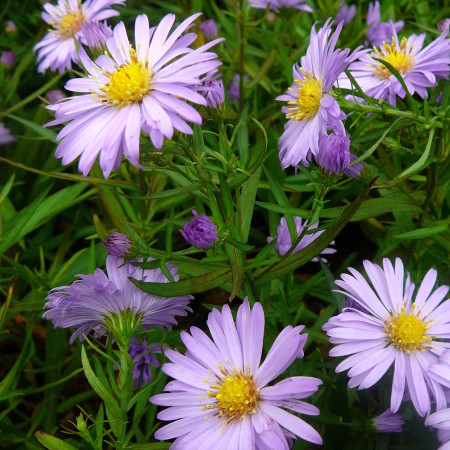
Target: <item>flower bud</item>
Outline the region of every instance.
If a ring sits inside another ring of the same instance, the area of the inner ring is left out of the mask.
[[[350,162],[350,153],[349,149],[350,145],[349,135],[332,133],[332,134],[322,136],[319,141],[319,152],[315,159],[316,161],[323,171],[331,175],[338,175],[345,171]]]
[[[119,232],[115,232],[105,237],[104,245],[107,250],[109,255],[116,257],[123,258],[130,252],[132,247],[132,243],[130,239],[125,235]]]
[[[200,29],[206,39],[214,39],[218,34],[218,29],[216,24],[214,20],[212,19],[207,19],[200,25]]]
[[[0,61],[2,65],[9,68],[15,65],[16,61],[16,56],[15,52],[11,51],[4,51],[2,54],[1,58],[0,56]]]
[[[194,219],[186,223],[180,232],[185,240],[190,244],[201,249],[207,249],[217,242],[218,238],[218,232],[217,228],[209,218],[205,215],[198,215],[195,209],[194,211],[193,209]]]

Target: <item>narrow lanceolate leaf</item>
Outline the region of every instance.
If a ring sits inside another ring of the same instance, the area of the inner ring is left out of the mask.
[[[206,274],[194,277],[174,283],[147,283],[140,281],[131,278],[131,281],[142,290],[148,293],[160,296],[167,297],[178,296],[192,294],[203,292],[231,281],[231,270],[228,268],[224,268],[213,271]]]
[[[46,448],[50,450],[77,450],[77,448],[60,439],[43,432],[44,431],[37,431],[35,434],[36,439]]]
[[[269,269],[257,270],[254,275],[256,280],[255,284],[260,285],[289,273],[294,272],[294,270],[308,262],[326,248],[329,244],[342,230],[359,208],[365,198],[376,180],[375,178],[360,196],[352,203],[343,209],[341,216],[334,225],[329,228],[309,245],[301,251],[284,258],[278,263],[273,266]]]
[[[430,237],[440,233],[448,233],[449,227],[449,223],[444,223],[431,227],[425,228],[421,228],[400,234],[395,236],[398,239],[420,239]]]

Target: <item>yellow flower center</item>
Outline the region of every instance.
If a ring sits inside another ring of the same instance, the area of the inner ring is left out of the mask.
[[[227,372],[225,369],[221,368],[224,377],[216,384],[211,385],[207,395],[216,398],[217,404],[205,406],[208,409],[217,408],[219,416],[225,419],[225,423],[241,420],[248,416],[257,413],[260,393],[260,389],[256,387],[256,384],[251,373],[245,373],[234,368],[232,373]]]
[[[391,317],[385,325],[385,329],[388,341],[394,345],[398,349],[406,353],[412,353],[418,351],[423,351],[432,343],[432,337],[427,335],[427,331],[430,327],[429,322],[424,322],[414,314],[414,307],[411,313],[404,313],[404,306],[401,313]]]
[[[303,120],[309,120],[317,114],[320,106],[320,101],[323,96],[322,87],[322,82],[309,73],[305,73],[305,76],[303,80],[296,79],[295,83],[301,87],[297,90],[289,88],[298,94],[297,100],[287,102],[295,107],[288,108],[289,112],[285,115],[289,119],[293,118],[300,121]]]
[[[383,42],[383,47],[379,50],[374,46],[375,53],[371,56],[385,61],[392,65],[401,75],[404,75],[410,71],[414,66],[414,59],[407,51],[407,39],[403,38],[400,44],[400,48],[397,47],[393,36],[391,45],[389,45],[385,42]],[[376,76],[382,79],[388,79],[392,73],[388,68],[381,63],[378,64],[374,71]]]
[[[85,20],[83,14],[79,11],[75,11],[69,13],[63,17],[60,23],[57,28],[58,28],[59,34],[62,39],[66,39],[74,35],[82,26]]]
[[[151,89],[152,71],[145,65],[137,59],[136,51],[131,48],[130,51],[131,62],[126,65],[120,66],[116,71],[109,75],[110,79],[108,83],[103,87],[99,89],[104,92],[105,96],[102,100],[109,104],[120,108],[130,104],[141,102]]]

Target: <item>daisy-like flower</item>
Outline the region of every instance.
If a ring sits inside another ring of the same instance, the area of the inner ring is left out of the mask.
[[[106,261],[107,275],[100,268],[90,275],[78,275],[79,279],[74,282],[69,286],[58,287],[49,292],[45,306],[48,310],[43,314],[44,318],[52,320],[55,328],[67,328],[71,327],[76,329],[70,340],[71,344],[77,337],[83,341],[83,336],[91,332],[98,333],[104,333],[111,319],[120,318],[122,314],[130,314],[144,327],[156,326],[169,328],[176,323],[175,316],[179,315],[185,316],[190,309],[188,305],[193,296],[161,297],[146,293],[134,285],[129,278],[147,282],[165,283],[169,281],[160,269],[142,269],[131,264],[124,264],[123,259],[109,256]],[[177,270],[173,265],[168,267],[175,280],[178,280]]]
[[[373,3],[370,3],[367,18],[367,24],[369,27],[367,31],[366,30],[366,35],[370,45],[381,46],[383,43],[383,41],[390,41],[392,35],[391,28],[392,27],[391,22],[384,22],[380,23],[381,18],[380,11],[380,4],[378,0]],[[397,21],[393,25],[397,33],[402,30],[404,25],[404,21]]]
[[[297,167],[300,163],[308,167],[311,154],[317,155],[319,150],[319,137],[331,129],[340,134],[346,134],[342,121],[346,116],[340,109],[335,99],[330,95],[330,91],[339,76],[345,69],[349,63],[359,56],[360,52],[356,51],[350,54],[350,49],[341,50],[334,48],[342,28],[343,22],[338,25],[335,32],[331,34],[331,20],[329,19],[317,33],[314,25],[311,31],[310,43],[306,55],[301,58],[301,68],[296,63],[293,67],[293,74],[294,82],[285,95],[278,96],[276,100],[287,101],[289,105],[282,108],[283,112],[289,120],[285,126],[285,130],[278,143],[279,152],[282,168],[290,166]]]
[[[438,450],[450,450],[450,408],[446,409],[443,409],[434,413],[427,417],[425,421],[425,425],[433,427],[438,429],[438,438],[442,445]]]
[[[312,12],[312,9],[306,4],[306,0],[249,0],[250,5],[254,8],[259,9],[265,9],[269,6],[271,10],[284,8],[288,8],[306,11],[307,12]]]
[[[426,34],[406,36],[400,40],[394,26],[391,21],[391,38],[378,49],[374,48],[374,52],[362,54],[359,59],[349,66],[349,70],[363,91],[369,96],[379,99],[383,99],[394,105],[396,104],[396,97],[404,98],[406,93],[401,84],[395,77],[388,68],[376,59],[384,60],[395,68],[402,77],[411,96],[416,93],[423,98],[428,98],[427,88],[437,86],[436,78],[447,78],[450,73],[450,39],[446,38],[447,32],[442,33],[437,39],[427,46],[423,47]],[[340,87],[351,87],[351,82],[344,74],[339,81]]]
[[[176,18],[172,13],[163,18],[157,27],[150,29],[147,15],[138,16],[135,23],[135,49],[130,45],[123,22],[119,23],[106,43],[109,54],[102,55],[93,62],[84,52],[80,52],[81,60],[90,76],[70,80],[66,85],[67,90],[84,93],[47,108],[56,110],[56,120],[47,125],[55,125],[70,121],[58,135],[59,145],[55,153],[66,165],[81,155],[78,168],[86,176],[99,155],[103,173],[106,179],[113,169],[118,170],[123,154],[135,166],[140,167],[139,156],[141,130],[149,134],[154,146],[160,149],[165,138],[172,138],[174,129],[187,134],[193,134],[187,122],[201,124],[201,115],[183,100],[188,100],[197,104],[206,105],[206,99],[192,88],[201,84],[200,77],[210,72],[214,72],[221,62],[217,60],[217,54],[206,51],[223,39],[217,39],[195,50],[189,47],[196,38],[196,33],[181,34],[190,27],[199,14],[194,15],[184,21],[169,35]]]
[[[154,438],[162,440],[177,438],[170,449],[197,450],[208,450],[213,448],[243,450],[288,450],[287,440],[298,436],[305,440],[318,444],[322,443],[321,437],[311,426],[295,415],[285,411],[289,409],[301,414],[318,415],[319,409],[300,400],[315,393],[322,382],[317,378],[298,376],[285,379],[272,386],[266,386],[289,367],[297,357],[303,357],[303,349],[307,336],[299,333],[304,327],[286,327],[276,339],[263,364],[260,364],[264,333],[264,313],[260,303],[255,303],[252,311],[247,298],[238,310],[235,325],[229,305],[225,305],[221,313],[215,309],[210,313],[207,323],[212,339],[195,326],[190,329],[190,334],[182,331],[181,338],[188,349],[185,355],[169,349],[164,352],[171,362],[163,365],[162,370],[175,380],[167,384],[164,393],[151,397],[150,401],[155,404],[169,407],[158,414],[159,419],[173,422],[157,430]]]
[[[0,123],[0,145],[11,143],[16,141],[16,139],[11,133],[9,129],[5,127],[3,123]]]
[[[77,49],[74,41],[74,37],[79,42],[84,44],[86,43],[80,29],[86,21],[98,21],[119,15],[118,11],[109,8],[114,5],[123,5],[126,0],[87,0],[83,3],[79,0],[58,0],[57,6],[45,2],[42,16],[43,20],[50,25],[49,31],[41,41],[35,46],[34,50],[37,51],[38,72],[43,73],[48,69],[62,73],[66,70],[70,70],[72,66],[72,62],[78,61]]]
[[[279,225],[277,229],[277,242],[275,247],[279,252],[282,257],[293,245],[285,217],[282,217]],[[292,254],[296,253],[305,248],[321,235],[326,230],[322,230],[314,233],[304,235],[292,253]],[[306,226],[309,230],[317,228],[319,225],[319,221],[309,227],[308,226],[308,221],[303,222],[301,217],[294,217],[297,234],[299,237]],[[322,251],[320,255],[332,254],[336,253],[336,250],[328,247]],[[275,239],[268,236],[267,241],[270,243]],[[318,257],[312,259],[312,262],[318,262]],[[321,258],[325,263],[328,260]],[[330,244],[331,245],[335,244],[333,240]]]
[[[351,6],[346,5],[344,0],[341,0],[340,5],[340,9],[337,15],[336,16],[336,22],[338,23],[343,20],[345,26],[352,22],[356,14],[356,6],[355,4],[349,5]]]
[[[397,257],[394,267],[388,259],[383,259],[383,267],[364,260],[364,266],[373,287],[354,268],[348,268],[352,275],[344,274],[335,283],[341,288],[340,292],[359,304],[364,310],[346,307],[338,316],[331,318],[323,328],[330,338],[330,343],[337,345],[329,352],[332,357],[347,357],[335,368],[338,373],[349,369],[349,387],[363,389],[373,386],[394,365],[394,370],[391,395],[391,412],[397,412],[404,397],[406,386],[412,402],[420,417],[430,413],[431,407],[430,395],[436,399],[437,410],[445,407],[447,403],[442,385],[431,378],[429,373],[431,365],[437,362],[439,356],[449,347],[450,329],[450,301],[443,301],[448,291],[448,286],[442,286],[433,291],[437,276],[437,271],[431,268],[425,276],[413,301],[415,285],[411,283],[409,274],[405,275],[403,262]]]

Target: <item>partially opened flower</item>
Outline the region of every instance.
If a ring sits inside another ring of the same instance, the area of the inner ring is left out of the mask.
[[[99,51],[103,50],[106,46],[106,42],[109,37],[112,36],[112,31],[110,27],[104,22],[92,21],[86,21],[83,25],[80,31],[84,39],[86,46],[92,51]]]
[[[286,409],[302,414],[318,415],[319,409],[301,400],[315,393],[322,382],[317,378],[298,376],[285,379],[272,386],[267,385],[284,372],[296,358],[302,358],[307,335],[299,333],[304,327],[286,327],[278,336],[262,364],[261,359],[264,334],[264,313],[260,304],[256,302],[252,310],[247,299],[239,308],[235,325],[229,305],[224,306],[221,313],[215,309],[210,313],[207,323],[212,339],[195,326],[190,329],[190,334],[182,331],[181,338],[187,349],[185,356],[170,349],[164,352],[171,362],[163,365],[162,370],[175,380],[167,384],[164,393],[150,397],[153,404],[169,407],[158,414],[158,419],[173,422],[157,430],[155,438],[161,440],[177,438],[170,448],[188,450],[204,450],[216,448],[255,450],[284,450],[289,448],[287,440],[297,436],[310,442],[321,444],[322,438],[310,425]]]
[[[293,245],[291,237],[285,217],[282,217],[280,224],[277,229],[277,236],[276,238],[277,242],[275,247],[279,252],[282,257]],[[325,230],[320,231],[304,235],[295,248],[292,253],[296,253],[305,248],[321,235]],[[311,230],[317,228],[319,224],[319,221],[308,227],[308,221],[303,222],[301,217],[294,217],[294,220],[296,228],[297,236],[300,236],[305,227]],[[337,253],[335,249],[329,247],[320,252],[320,256]],[[271,242],[275,239],[268,236],[267,241]],[[318,260],[317,256],[310,261],[317,262]],[[321,257],[322,261],[326,262],[327,260]],[[331,245],[335,244],[333,240],[330,244]]]
[[[134,165],[139,167],[140,136],[142,131],[148,133],[155,147],[160,149],[165,138],[171,139],[175,130],[192,135],[192,131],[187,122],[201,124],[201,115],[184,100],[206,106],[204,97],[192,89],[202,83],[200,77],[215,70],[220,64],[215,53],[206,51],[222,39],[215,40],[193,51],[190,46],[197,36],[193,33],[183,34],[200,14],[194,15],[184,21],[169,35],[176,18],[172,13],[163,18],[157,27],[150,29],[147,15],[138,16],[135,23],[135,48],[130,44],[123,22],[118,24],[106,44],[109,53],[102,55],[93,62],[84,52],[80,52],[81,60],[90,76],[70,80],[66,85],[66,89],[84,94],[66,100],[48,108],[56,111],[56,120],[46,125],[54,125],[69,122],[58,135],[59,144],[55,154],[66,165],[81,155],[78,169],[86,176],[99,155],[101,168],[106,179],[113,169],[118,170],[123,154]]]
[[[278,143],[279,153],[282,169],[290,166],[297,167],[300,163],[308,167],[311,154],[318,156],[320,136],[331,130],[341,134],[346,134],[342,121],[346,116],[340,109],[335,99],[330,95],[330,91],[339,76],[351,62],[361,54],[357,51],[350,53],[350,49],[341,50],[335,48],[343,23],[339,24],[332,35],[330,18],[317,33],[314,26],[311,31],[310,43],[306,55],[301,58],[301,66],[295,64],[293,68],[294,83],[288,90],[286,94],[279,96],[276,100],[287,101],[289,106],[281,108],[289,120],[286,124],[284,132]]]
[[[356,14],[356,6],[357,5],[353,4],[349,6],[345,4],[344,0],[341,0],[340,5],[340,9],[337,15],[336,16],[336,22],[338,23],[343,20],[345,26],[352,22]]]
[[[132,247],[132,243],[129,237],[119,232],[115,232],[105,237],[104,244],[107,250],[109,255],[116,257],[123,258],[128,255]]]
[[[424,48],[425,34],[413,35],[399,39],[393,24],[391,23],[391,36],[379,49],[375,48],[373,52],[361,55],[359,59],[349,66],[349,70],[365,94],[372,97],[385,100],[395,106],[397,96],[403,98],[407,95],[401,84],[384,64],[375,59],[383,60],[393,66],[402,77],[410,95],[418,94],[422,98],[428,98],[427,88],[437,86],[437,78],[447,78],[450,73],[450,39],[446,38],[447,32],[443,33],[434,41]],[[339,86],[349,88],[351,84],[347,76],[343,75],[339,81]]]
[[[145,327],[154,326],[171,328],[176,323],[175,316],[187,314],[189,301],[194,297],[189,295],[174,297],[161,297],[144,292],[131,282],[129,278],[146,282],[165,283],[169,281],[160,269],[142,269],[131,264],[124,264],[123,259],[109,256],[106,261],[107,275],[100,268],[90,275],[79,275],[79,280],[74,281],[70,286],[64,286],[53,289],[49,294],[45,306],[47,310],[42,317],[52,321],[56,328],[76,328],[70,340],[71,344],[77,337],[83,341],[83,336],[92,332],[103,333],[108,329],[111,320],[120,319],[123,314],[131,314],[135,322]],[[174,266],[167,266],[176,281],[178,278],[177,271]]]
[[[206,107],[210,109],[216,109],[221,107],[225,100],[225,96],[224,87],[222,79],[214,77],[207,77],[204,82],[201,86],[195,88],[196,91],[202,94],[205,98],[207,102]]]
[[[11,133],[9,129],[5,127],[3,123],[0,123],[0,145],[11,143],[16,141],[16,139]]]
[[[425,421],[425,425],[433,427],[438,429],[438,438],[442,445],[438,450],[450,450],[450,408],[446,409],[443,409],[434,413],[427,417]]]
[[[180,232],[184,239],[190,244],[198,248],[205,249],[209,248],[217,242],[218,238],[218,231],[216,225],[212,222],[210,218],[203,214],[199,215],[196,210],[192,210],[194,217],[191,221],[186,222],[183,228]]]
[[[119,15],[118,11],[109,8],[114,5],[123,5],[126,0],[87,0],[83,3],[79,0],[58,0],[57,6],[45,2],[44,7],[45,12],[42,13],[42,19],[50,25],[49,31],[41,41],[34,48],[37,53],[38,71],[42,73],[48,69],[62,73],[66,70],[70,70],[74,61],[78,61],[78,55],[74,37],[79,42],[85,44],[84,37],[80,31],[83,25],[87,21],[98,21]]]
[[[261,9],[265,9],[269,6],[271,10],[285,8],[289,8],[306,11],[307,12],[312,12],[312,9],[306,4],[306,0],[249,0],[250,5],[254,8]]]
[[[324,135],[320,137],[319,144],[319,152],[315,159],[322,170],[330,175],[337,175],[343,173],[348,167],[351,161],[351,155],[349,150],[350,144],[349,136],[345,134],[340,134],[332,133],[329,135]]]
[[[213,19],[207,19],[200,25],[200,29],[206,39],[214,39],[218,34],[218,29],[216,23]]]
[[[349,369],[349,387],[368,388],[374,385],[393,366],[393,376],[391,396],[391,412],[397,412],[404,397],[406,387],[417,413],[422,416],[431,413],[431,396],[436,400],[437,410],[447,405],[443,386],[430,377],[430,368],[449,345],[450,331],[450,300],[443,301],[448,291],[448,286],[442,286],[432,291],[437,278],[437,272],[431,268],[425,276],[413,302],[414,284],[411,283],[409,274],[405,275],[402,261],[397,257],[394,267],[388,259],[383,259],[383,267],[364,261],[364,266],[372,286],[354,268],[348,268],[352,275],[343,274],[335,283],[341,288],[340,292],[361,305],[364,310],[353,308],[345,308],[342,313],[330,319],[323,328],[327,333],[335,347],[329,351],[330,356],[346,358],[335,368],[338,373]]]
[[[402,428],[404,424],[403,415],[396,413],[394,413],[390,410],[386,410],[386,411],[372,419],[373,426],[377,432],[386,433],[390,433],[394,432],[397,433],[402,432]]]
[[[162,352],[161,345],[157,343],[148,344],[145,338],[141,344],[138,338],[134,337],[130,340],[129,354],[133,362],[133,379],[137,388],[141,388],[145,383],[151,383],[152,379],[152,367],[160,367],[160,363],[154,354]]]
[[[380,4],[378,0],[373,3],[370,3],[367,18],[367,24],[369,27],[367,31],[366,30],[366,35],[371,46],[379,46],[383,45],[383,41],[390,42],[392,35],[392,27],[391,22],[384,22],[380,23],[381,18],[380,11]],[[397,21],[393,25],[397,33],[402,30],[404,25],[404,21]]]

